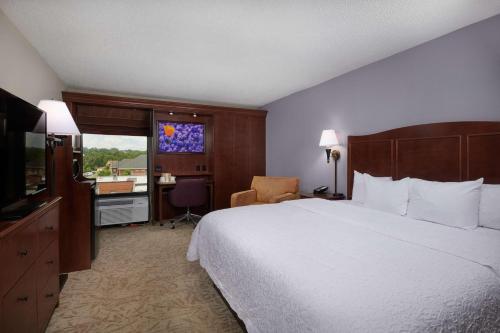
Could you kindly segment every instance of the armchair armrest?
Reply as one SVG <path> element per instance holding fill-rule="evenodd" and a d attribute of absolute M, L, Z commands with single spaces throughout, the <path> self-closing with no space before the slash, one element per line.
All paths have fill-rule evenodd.
<path fill-rule="evenodd" d="M 284 201 L 290 200 L 294 200 L 299 198 L 299 194 L 293 193 L 285 193 L 280 195 L 272 197 L 270 201 L 270 203 L 278 203 Z"/>
<path fill-rule="evenodd" d="M 231 194 L 231 207 L 235 207 L 249 205 L 255 202 L 257 198 L 257 194 L 256 190 L 249 190 L 245 191 L 239 192 Z"/>

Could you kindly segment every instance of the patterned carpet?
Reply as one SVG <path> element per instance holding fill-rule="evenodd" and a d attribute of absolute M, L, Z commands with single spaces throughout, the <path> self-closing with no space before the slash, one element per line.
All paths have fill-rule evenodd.
<path fill-rule="evenodd" d="M 100 233 L 100 251 L 97 259 L 93 262 L 91 270 L 71 273 L 60 297 L 60 303 L 49 324 L 47 332 L 121 332 L 242 332 L 241 328 L 214 288 L 208 276 L 198 263 L 190 263 L 185 258 L 187 248 L 193 228 L 187 225 L 182 225 L 173 230 L 156 226 L 122 227 L 104 229 Z"/>

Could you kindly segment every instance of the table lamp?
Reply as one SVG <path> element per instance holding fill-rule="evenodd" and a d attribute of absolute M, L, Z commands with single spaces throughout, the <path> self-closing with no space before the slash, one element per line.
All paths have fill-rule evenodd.
<path fill-rule="evenodd" d="M 68 108 L 65 102 L 61 101 L 53 100 L 41 100 L 38 105 L 38 107 L 47 113 L 47 132 L 52 133 L 58 135 L 79 135 L 80 133 Z"/>
<path fill-rule="evenodd" d="M 340 151 L 332 149 L 340 144 L 339 143 L 335 130 L 331 129 L 327 129 L 322 131 L 322 133 L 320 141 L 319 146 L 325 148 L 327 157 L 327 163 L 330 163 L 330 158 L 334 159 L 335 164 L 334 179 L 334 191 L 333 196 L 342 196 L 342 194 L 337 193 L 337 162 L 340 157 Z"/>

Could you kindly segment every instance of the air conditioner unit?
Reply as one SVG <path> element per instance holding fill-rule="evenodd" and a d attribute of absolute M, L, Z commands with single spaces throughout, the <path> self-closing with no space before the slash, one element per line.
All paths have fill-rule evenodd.
<path fill-rule="evenodd" d="M 97 215 L 95 220 L 97 226 L 113 225 L 118 224 L 126 224 L 136 222 L 144 222 L 149 220 L 149 203 L 148 196 L 142 196 L 140 197 L 103 198 L 98 199 L 96 205 Z"/>

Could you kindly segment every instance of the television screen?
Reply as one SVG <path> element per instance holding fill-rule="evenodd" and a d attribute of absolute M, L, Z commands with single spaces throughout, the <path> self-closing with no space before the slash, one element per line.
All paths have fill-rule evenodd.
<path fill-rule="evenodd" d="M 203 153 L 205 150 L 205 125 L 201 123 L 173 122 L 159 121 L 157 130 L 158 136 L 158 152 L 163 153 Z"/>
<path fill-rule="evenodd" d="M 25 135 L 25 195 L 29 195 L 37 193 L 43 188 L 45 188 L 45 170 L 46 156 L 45 150 L 46 140 L 44 132 L 27 132 Z"/>
<path fill-rule="evenodd" d="M 0 153 L 2 160 L 0 167 L 0 207 L 3 208 L 29 196 L 38 193 L 46 188 L 46 114 L 36 107 L 5 91 L 0 88 L 0 142 Z"/>

